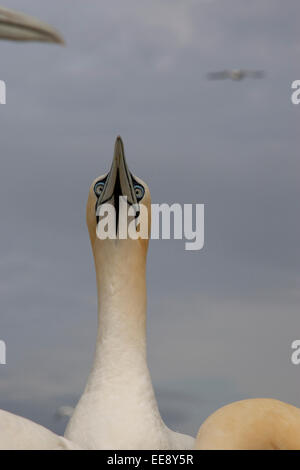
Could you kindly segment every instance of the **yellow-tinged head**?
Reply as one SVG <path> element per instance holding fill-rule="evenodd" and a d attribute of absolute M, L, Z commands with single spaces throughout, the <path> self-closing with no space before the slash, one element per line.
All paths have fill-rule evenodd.
<path fill-rule="evenodd" d="M 117 137 L 115 144 L 113 160 L 109 173 L 100 176 L 94 180 L 90 188 L 87 206 L 87 223 L 94 255 L 97 259 L 101 255 L 113 257 L 123 252 L 126 258 L 134 253 L 145 258 L 146 256 L 151 229 L 151 198 L 149 189 L 146 183 L 129 171 L 125 157 L 124 146 L 121 137 Z"/>

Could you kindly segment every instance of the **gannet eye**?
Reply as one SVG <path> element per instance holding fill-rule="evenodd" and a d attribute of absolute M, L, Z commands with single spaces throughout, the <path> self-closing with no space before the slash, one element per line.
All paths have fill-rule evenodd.
<path fill-rule="evenodd" d="M 95 194 L 98 198 L 100 196 L 103 190 L 105 183 L 106 182 L 100 181 L 99 181 L 95 184 L 94 189 Z"/>
<path fill-rule="evenodd" d="M 135 184 L 134 187 L 135 193 L 137 200 L 141 200 L 143 197 L 145 193 L 145 192 L 144 188 L 140 185 L 139 184 Z"/>

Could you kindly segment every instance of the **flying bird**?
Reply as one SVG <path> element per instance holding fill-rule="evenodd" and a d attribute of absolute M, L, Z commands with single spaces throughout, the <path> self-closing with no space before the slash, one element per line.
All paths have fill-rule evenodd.
<path fill-rule="evenodd" d="M 0 7 L 0 39 L 4 39 L 18 41 L 34 41 L 64 44 L 64 40 L 58 32 L 50 26 L 31 16 L 2 7 Z"/>
<path fill-rule="evenodd" d="M 240 81 L 246 78 L 251 78 L 260 79 L 264 77 L 264 72 L 259 70 L 252 70 L 235 69 L 231 70 L 226 70 L 208 73 L 206 77 L 210 80 L 219 80 L 230 79 L 236 81 Z"/>

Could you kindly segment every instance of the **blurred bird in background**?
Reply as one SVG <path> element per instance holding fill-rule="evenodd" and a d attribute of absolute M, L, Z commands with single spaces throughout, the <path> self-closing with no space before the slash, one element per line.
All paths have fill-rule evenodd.
<path fill-rule="evenodd" d="M 69 406 L 65 405 L 58 408 L 55 413 L 55 418 L 58 419 L 70 418 L 73 415 L 74 409 L 72 406 Z"/>
<path fill-rule="evenodd" d="M 0 6 L 0 39 L 4 39 L 18 41 L 34 41 L 64 44 L 64 40 L 58 32 L 50 26 L 43 22 L 35 18 Z"/>
<path fill-rule="evenodd" d="M 210 80 L 221 80 L 230 79 L 236 81 L 240 81 L 246 78 L 250 78 L 259 79 L 264 78 L 264 72 L 260 70 L 252 70 L 235 69 L 231 70 L 226 70 L 208 73 L 206 77 Z"/>

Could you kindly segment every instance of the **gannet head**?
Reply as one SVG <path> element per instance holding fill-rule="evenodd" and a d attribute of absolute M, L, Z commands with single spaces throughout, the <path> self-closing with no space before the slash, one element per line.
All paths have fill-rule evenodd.
<path fill-rule="evenodd" d="M 134 253 L 139 256 L 143 254 L 146 256 L 151 227 L 151 198 L 149 189 L 146 183 L 129 171 L 125 157 L 124 146 L 121 137 L 117 137 L 115 144 L 113 160 L 110 171 L 94 180 L 90 187 L 89 195 L 87 205 L 87 223 L 94 255 L 104 253 L 108 256 L 118 255 L 121 251 L 127 255 Z M 99 237 L 101 230 L 111 233 L 106 239 Z M 136 227 L 136 237 L 132 239 L 132 229 Z M 109 213 L 105 210 L 109 208 Z M 112 220 L 113 213 L 115 218 Z"/>
<path fill-rule="evenodd" d="M 64 42 L 58 32 L 48 25 L 30 16 L 1 7 L 0 8 L 0 39 L 5 39 L 19 41 L 34 41 L 58 43 L 63 44 Z"/>

